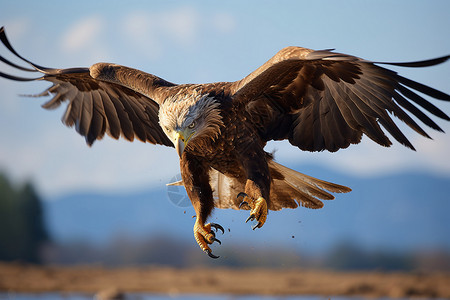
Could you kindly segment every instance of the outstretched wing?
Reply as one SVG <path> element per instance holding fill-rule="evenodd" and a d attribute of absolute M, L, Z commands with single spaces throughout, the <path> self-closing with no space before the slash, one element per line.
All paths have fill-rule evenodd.
<path fill-rule="evenodd" d="M 87 144 L 92 145 L 95 140 L 102 139 L 105 133 L 116 139 L 121 136 L 130 141 L 136 138 L 144 142 L 169 146 L 174 146 L 160 127 L 158 118 L 160 95 L 164 89 L 175 85 L 155 76 L 133 69 L 117 65 L 104 63 L 96 64 L 89 68 L 53 69 L 47 68 L 34 64 L 20 56 L 12 47 L 8 40 L 3 27 L 0 30 L 0 39 L 6 48 L 19 58 L 29 64 L 32 68 L 23 67 L 13 63 L 0 56 L 0 60 L 18 70 L 43 75 L 37 78 L 24 78 L 0 72 L 0 77 L 21 81 L 45 80 L 51 82 L 52 86 L 36 96 L 53 95 L 52 99 L 42 105 L 44 109 L 53 109 L 60 106 L 63 102 L 67 102 L 67 108 L 62 120 L 65 125 L 75 128 L 78 133 L 85 137 Z"/>
<path fill-rule="evenodd" d="M 415 149 L 391 118 L 390 114 L 394 115 L 423 136 L 430 137 L 412 118 L 407 111 L 428 126 L 439 131 L 443 130 L 416 105 L 436 116 L 446 120 L 450 119 L 445 113 L 418 94 L 414 90 L 440 100 L 450 101 L 450 95 L 403 77 L 394 72 L 375 64 L 387 64 L 408 67 L 422 67 L 435 65 L 446 61 L 450 56 L 425 61 L 408 63 L 379 63 L 367 61 L 356 57 L 332 52 L 328 50 L 318 51 L 296 47 L 289 47 L 283 49 L 265 64 L 242 80 L 232 84 L 234 103 L 245 106 L 261 136 L 265 141 L 287 139 L 290 143 L 304 150 L 313 151 L 327 150 L 332 151 L 347 147 L 353 143 L 359 143 L 363 133 L 382 146 L 391 146 L 391 142 L 380 127 L 380 124 L 400 143 L 412 149 Z"/>

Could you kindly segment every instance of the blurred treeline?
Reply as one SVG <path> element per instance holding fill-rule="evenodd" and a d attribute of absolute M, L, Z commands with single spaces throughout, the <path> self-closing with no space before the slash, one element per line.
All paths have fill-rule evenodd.
<path fill-rule="evenodd" d="M 13 185 L 4 174 L 0 173 L 0 260 L 5 261 L 21 261 L 33 263 L 42 263 L 41 249 L 48 240 L 49 237 L 44 224 L 44 217 L 40 199 L 37 194 L 32 184 L 28 182 L 22 185 L 18 186 Z"/>
<path fill-rule="evenodd" d="M 85 241 L 79 240 L 64 244 L 54 245 L 46 249 L 45 260 L 50 263 L 67 265 L 86 264 L 99 264 L 112 267 L 129 266 L 160 265 L 184 268 L 201 266 L 210 267 L 226 267 L 241 268 L 246 267 L 269 268 L 289 268 L 322 269 L 345 271 L 369 270 L 386 271 L 450 271 L 450 253 L 444 250 L 424 250 L 406 253 L 385 249 L 365 249 L 352 241 L 342 241 L 321 254 L 317 254 L 300 250 L 274 246 L 270 247 L 261 247 L 239 243 L 217 247 L 213 247 L 213 251 L 221 257 L 216 260 L 209 259 L 198 247 L 194 242 L 176 240 L 169 236 L 156 236 L 145 239 L 139 239 L 122 236 L 118 236 L 103 246 L 95 246 Z"/>

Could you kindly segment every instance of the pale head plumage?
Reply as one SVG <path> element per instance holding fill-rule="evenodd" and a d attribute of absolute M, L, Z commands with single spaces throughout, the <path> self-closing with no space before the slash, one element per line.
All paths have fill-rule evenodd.
<path fill-rule="evenodd" d="M 186 145 L 191 140 L 198 138 L 209 138 L 214 139 L 218 137 L 221 131 L 221 126 L 223 126 L 222 118 L 219 107 L 220 105 L 215 99 L 207 94 L 202 94 L 195 90 L 189 94 L 178 94 L 166 99 L 160 106 L 159 115 L 159 119 L 160 125 L 166 134 L 172 141 L 176 145 L 177 138 L 181 135 Z"/>

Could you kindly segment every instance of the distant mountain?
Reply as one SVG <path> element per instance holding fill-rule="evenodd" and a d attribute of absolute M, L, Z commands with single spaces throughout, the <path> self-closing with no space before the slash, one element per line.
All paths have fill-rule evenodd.
<path fill-rule="evenodd" d="M 300 208 L 295 210 L 287 209 L 277 212 L 270 212 L 267 223 L 260 229 L 254 231 L 244 222 L 248 215 L 248 211 L 216 210 L 211 220 L 224 226 L 226 231 L 224 236 L 218 236 L 224 244 L 242 243 L 250 246 L 261 247 L 288 247 L 311 253 L 322 253 L 343 240 L 351 241 L 366 249 L 394 250 L 398 251 L 436 249 L 450 249 L 450 178 L 417 173 L 405 173 L 379 177 L 358 178 L 340 174 L 329 170 L 310 166 L 299 166 L 297 169 L 307 174 L 351 187 L 353 191 L 347 194 L 336 194 L 336 200 L 325 202 L 325 207 L 319 210 Z M 118 237 L 147 238 L 164 235 L 194 244 L 192 233 L 194 211 L 185 197 L 181 187 L 173 187 L 168 190 L 164 185 L 156 189 L 137 191 L 133 193 L 111 194 L 80 193 L 67 195 L 44 203 L 48 228 L 55 240 L 64 243 L 78 240 L 99 245 L 103 245 Z"/>

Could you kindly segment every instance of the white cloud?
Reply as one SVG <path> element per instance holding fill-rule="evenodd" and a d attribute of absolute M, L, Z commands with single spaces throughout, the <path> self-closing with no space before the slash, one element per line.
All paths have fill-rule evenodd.
<path fill-rule="evenodd" d="M 222 13 L 222 12 L 216 14 L 212 16 L 212 23 L 214 27 L 218 32 L 223 33 L 230 33 L 234 31 L 236 27 L 236 22 L 235 18 L 231 15 L 227 13 Z"/>
<path fill-rule="evenodd" d="M 199 22 L 200 16 L 197 11 L 190 7 L 185 7 L 164 13 L 159 16 L 159 21 L 162 28 L 166 28 L 168 34 L 178 43 L 184 45 L 191 45 L 195 43 L 199 29 Z"/>
<path fill-rule="evenodd" d="M 64 34 L 61 39 L 61 48 L 69 53 L 73 52 L 77 52 L 91 47 L 96 41 L 101 34 L 105 26 L 105 23 L 101 17 L 96 15 L 88 17 L 79 20 L 70 27 Z"/>
<path fill-rule="evenodd" d="M 127 15 L 123 20 L 123 27 L 128 36 L 138 41 L 139 40 L 147 35 L 151 30 L 151 25 L 152 21 L 147 13 L 138 11 Z"/>
<path fill-rule="evenodd" d="M 161 12 L 154 12 L 134 11 L 125 16 L 122 21 L 122 34 L 138 47 L 135 49 L 142 49 L 142 54 L 149 58 L 154 60 L 159 59 L 164 52 L 166 43 L 174 43 L 178 46 L 185 47 L 192 47 L 195 43 L 198 34 L 199 28 L 198 16 L 196 11 L 189 7 L 181 7 L 174 10 L 170 10 Z"/>
<path fill-rule="evenodd" d="M 135 50 L 141 49 L 145 49 L 144 54 L 149 58 L 156 59 L 162 54 L 163 48 L 160 40 L 159 25 L 152 15 L 145 12 L 137 11 L 127 15 L 122 21 L 123 26 L 120 26 L 124 39 L 129 39 L 134 45 L 138 45 Z"/>
<path fill-rule="evenodd" d="M 137 11 L 129 13 L 122 21 L 123 25 L 124 35 L 132 39 L 133 42 L 141 46 L 146 45 L 146 51 L 150 51 L 149 56 L 155 56 L 160 55 L 162 50 L 162 46 L 165 42 L 170 41 L 174 42 L 178 45 L 187 46 L 192 46 L 196 41 L 199 30 L 199 15 L 192 7 L 181 7 L 176 9 L 160 12 L 149 12 Z"/>
<path fill-rule="evenodd" d="M 199 41 L 202 36 L 202 30 L 212 30 L 213 33 L 224 34 L 232 32 L 235 28 L 236 24 L 234 17 L 228 14 L 222 13 L 218 13 L 214 15 L 202 15 L 193 7 L 186 6 L 170 10 L 159 12 L 135 11 L 130 13 L 124 17 L 121 23 L 122 33 L 125 37 L 129 39 L 140 48 L 145 49 L 145 53 L 149 58 L 158 59 L 162 54 L 165 48 L 168 43 L 173 43 L 178 46 L 192 48 L 199 44 Z"/>

